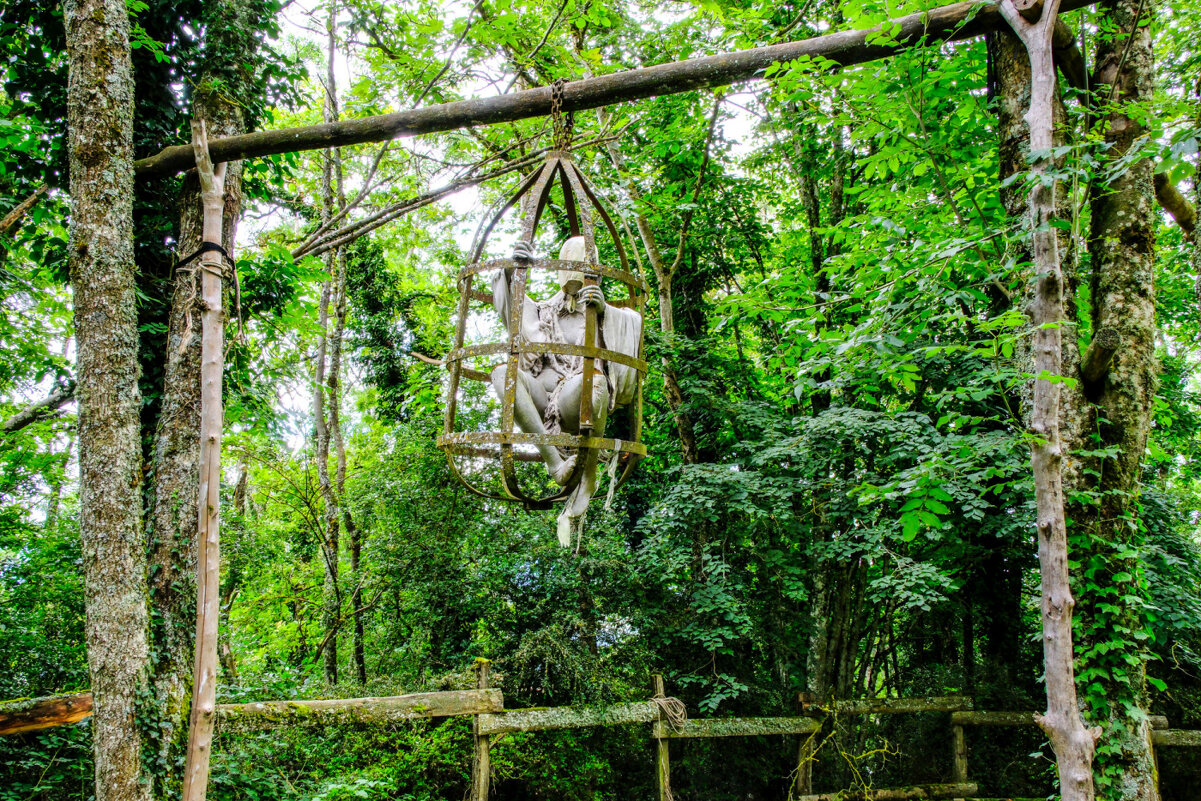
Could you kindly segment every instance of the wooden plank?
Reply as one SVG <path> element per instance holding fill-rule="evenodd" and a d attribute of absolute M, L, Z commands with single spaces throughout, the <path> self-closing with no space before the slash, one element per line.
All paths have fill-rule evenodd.
<path fill-rule="evenodd" d="M 499 689 L 423 693 L 389 697 L 294 701 L 280 701 L 217 705 L 216 714 L 223 730 L 254 730 L 279 726 L 384 723 L 413 719 L 473 715 L 503 710 L 503 696 Z"/>
<path fill-rule="evenodd" d="M 954 726 L 1018 726 L 1037 725 L 1035 719 L 1036 712 L 1010 712 L 965 711 L 952 713 L 950 722 Z M 1153 730 L 1167 729 L 1170 725 L 1166 716 L 1152 715 L 1148 719 Z"/>
<path fill-rule="evenodd" d="M 619 704 L 597 709 L 578 709 L 571 707 L 536 708 L 511 710 L 498 714 L 481 714 L 479 718 L 479 733 L 491 735 L 509 732 L 522 732 L 582 728 L 654 722 L 659 718 L 658 705 L 650 701 Z"/>
<path fill-rule="evenodd" d="M 965 40 L 1007 27 L 996 3 L 962 2 L 912 14 L 889 22 L 889 41 L 878 41 L 879 28 L 838 31 L 813 38 L 651 66 L 572 82 L 564 86 L 562 111 L 576 111 L 662 95 L 712 88 L 763 77 L 764 71 L 772 65 L 801 59 L 831 62 L 845 67 L 885 58 L 915 44 Z M 547 86 L 494 96 L 453 102 L 375 116 L 239 135 L 210 141 L 210 154 L 215 163 L 268 155 L 350 145 L 549 115 L 551 108 L 551 88 Z M 175 145 L 134 163 L 138 176 L 173 174 L 192 167 L 194 159 L 189 146 Z M 1062 0 L 1061 13 L 1088 6 L 1094 0 Z"/>
<path fill-rule="evenodd" d="M 1152 731 L 1152 742 L 1155 747 L 1201 747 L 1201 730 L 1190 730 L 1169 729 Z"/>
<path fill-rule="evenodd" d="M 853 699 L 834 701 L 834 711 L 840 714 L 855 715 L 954 712 L 971 710 L 973 706 L 973 699 L 965 696 L 939 696 L 933 697 L 864 699 Z M 813 704 L 804 705 L 805 713 L 815 715 L 824 714 L 824 708 Z"/>
<path fill-rule="evenodd" d="M 951 722 L 952 726 L 1020 726 L 1035 725 L 1035 712 L 985 712 L 964 711 L 951 714 Z"/>
<path fill-rule="evenodd" d="M 794 801 L 862 801 L 866 799 L 873 801 L 915 801 L 923 799 L 977 798 L 978 784 L 971 782 L 958 783 L 922 785 L 907 787 L 872 790 L 865 793 L 858 793 L 847 791 L 807 795 L 794 798 Z"/>
<path fill-rule="evenodd" d="M 0 702 L 0 736 L 54 727 L 77 722 L 91 716 L 93 708 L 93 697 L 91 692 L 86 692 Z"/>
<path fill-rule="evenodd" d="M 957 783 L 967 782 L 968 756 L 964 729 L 963 725 L 952 725 L 952 780 Z"/>
<path fill-rule="evenodd" d="M 669 742 L 657 733 L 663 724 L 657 721 L 655 727 L 656 747 L 656 777 L 658 801 L 673 801 L 670 785 L 670 751 Z M 661 674 L 652 674 L 652 681 L 653 696 L 658 697 L 665 697 L 665 683 Z"/>
<path fill-rule="evenodd" d="M 750 718 L 689 719 L 681 731 L 676 731 L 667 722 L 655 722 L 653 737 L 666 739 L 681 738 L 705 738 L 776 735 L 810 734 L 820 729 L 820 723 L 810 717 L 762 717 Z"/>
<path fill-rule="evenodd" d="M 491 766 L 490 759 L 490 737 L 479 733 L 479 715 L 473 717 L 473 733 L 474 755 L 472 770 L 472 790 L 471 801 L 487 801 L 490 791 Z M 491 661 L 484 659 L 477 659 L 473 667 L 476 672 L 476 685 L 478 690 L 484 691 L 490 688 L 490 673 Z"/>

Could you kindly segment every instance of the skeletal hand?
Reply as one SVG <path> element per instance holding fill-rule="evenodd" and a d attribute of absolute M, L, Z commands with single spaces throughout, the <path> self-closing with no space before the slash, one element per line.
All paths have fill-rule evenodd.
<path fill-rule="evenodd" d="M 585 286 L 577 293 L 577 300 L 586 305 L 593 305 L 599 310 L 603 310 L 605 303 L 605 297 L 600 287 L 596 286 Z"/>

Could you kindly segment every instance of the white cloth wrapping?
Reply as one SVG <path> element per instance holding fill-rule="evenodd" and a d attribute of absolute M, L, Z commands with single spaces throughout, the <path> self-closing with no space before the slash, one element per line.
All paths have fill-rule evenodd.
<path fill-rule="evenodd" d="M 606 304 L 603 314 L 598 315 L 600 342 L 602 347 L 633 358 L 638 358 L 642 332 L 642 318 L 636 311 Z M 527 342 L 550 342 L 544 320 L 559 313 L 566 300 L 560 291 L 548 301 L 535 301 L 527 296 L 523 309 L 520 334 Z M 638 371 L 626 365 L 604 362 L 604 370 L 611 384 L 610 408 L 627 405 L 634 401 L 638 384 Z M 491 284 L 494 307 L 500 317 L 507 325 L 511 318 L 512 300 L 509 281 L 502 269 L 492 275 Z M 539 374 L 548 355 L 527 354 L 522 360 L 520 367 L 534 375 Z M 582 341 L 569 344 L 582 345 Z"/>

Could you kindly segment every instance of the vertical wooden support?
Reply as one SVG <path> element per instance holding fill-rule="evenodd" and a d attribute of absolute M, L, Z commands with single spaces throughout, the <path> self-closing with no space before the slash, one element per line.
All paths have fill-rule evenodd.
<path fill-rule="evenodd" d="M 669 742 L 667 738 L 656 738 L 656 776 L 658 791 L 658 801 L 673 801 L 670 787 L 670 765 Z M 661 674 L 652 674 L 653 692 L 655 697 L 665 697 L 665 687 L 664 680 Z"/>
<path fill-rule="evenodd" d="M 490 791 L 490 775 L 491 771 L 490 754 L 490 736 L 479 734 L 479 715 L 474 715 L 473 723 L 474 757 L 473 761 L 471 801 L 487 801 Z M 482 690 L 490 688 L 490 660 L 477 658 L 473 666 L 476 673 L 476 688 Z"/>
<path fill-rule="evenodd" d="M 967 752 L 964 727 L 960 725 L 952 725 L 952 782 L 957 783 L 967 782 L 968 765 L 967 760 Z"/>
<path fill-rule="evenodd" d="M 793 796 L 804 796 L 812 793 L 812 775 L 817 739 L 821 730 L 803 735 L 798 750 L 798 762 L 793 789 Z M 807 713 L 810 705 L 814 702 L 814 695 L 807 693 L 801 693 L 798 698 L 802 715 Z"/>
<path fill-rule="evenodd" d="M 197 615 L 192 704 L 182 795 L 184 801 L 204 801 L 206 797 L 215 715 L 217 650 L 219 611 L 219 529 L 221 457 L 221 441 L 223 425 L 222 384 L 224 361 L 224 310 L 222 306 L 224 263 L 216 251 L 206 251 L 200 255 L 198 266 L 202 305 L 200 458 L 199 475 L 197 589 Z M 222 242 L 225 164 L 212 165 L 203 120 L 192 120 L 193 146 L 201 188 L 203 211 L 202 242 Z"/>

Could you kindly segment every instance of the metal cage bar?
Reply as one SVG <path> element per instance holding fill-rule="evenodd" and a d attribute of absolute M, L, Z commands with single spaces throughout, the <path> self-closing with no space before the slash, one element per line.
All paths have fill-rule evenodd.
<path fill-rule="evenodd" d="M 613 221 L 567 153 L 551 151 L 542 166 L 523 179 L 518 188 L 488 219 L 472 244 L 472 263 L 460 270 L 458 277 L 459 298 L 454 347 L 444 360 L 450 374 L 443 433 L 436 439 L 457 477 L 472 492 L 487 498 L 519 501 L 529 508 L 548 508 L 569 495 L 579 480 L 589 450 L 617 450 L 625 464 L 616 482 L 623 483 L 647 450 L 641 442 L 642 384 L 648 369 L 640 341 L 637 358 L 605 348 L 600 341 L 595 308 L 586 309 L 585 344 L 529 342 L 520 334 L 530 270 L 574 270 L 584 272 L 588 286 L 607 278 L 625 286 L 628 297 L 605 302 L 635 310 L 645 322 L 643 309 L 650 291 L 642 278 L 630 272 L 628 258 Z M 549 354 L 574 355 L 585 360 L 578 434 L 531 434 L 515 429 L 514 408 L 522 356 Z M 521 240 L 531 247 L 555 183 L 560 186 L 571 235 L 584 237 L 586 262 L 551 259 L 500 258 L 480 261 L 492 232 L 507 212 L 521 203 L 522 215 Z M 593 436 L 592 381 L 596 359 L 632 368 L 637 374 L 635 399 L 631 406 L 630 440 Z M 474 286 L 476 277 L 502 268 L 510 275 L 512 300 L 505 341 L 466 346 L 466 323 L 473 301 L 492 305 L 493 295 Z M 491 370 L 502 363 L 507 365 L 501 401 L 500 431 L 457 431 L 458 397 L 462 377 L 484 382 L 491 381 Z M 521 485 L 515 464 L 542 460 L 541 456 L 514 448 L 541 445 L 577 449 L 576 467 L 564 486 L 546 495 L 527 492 Z M 501 460 L 501 495 L 474 484 L 456 457 Z M 620 260 L 620 269 L 600 264 L 595 240 L 594 211 L 604 223 Z M 495 355 L 503 359 L 483 371 L 465 365 L 466 360 Z"/>

